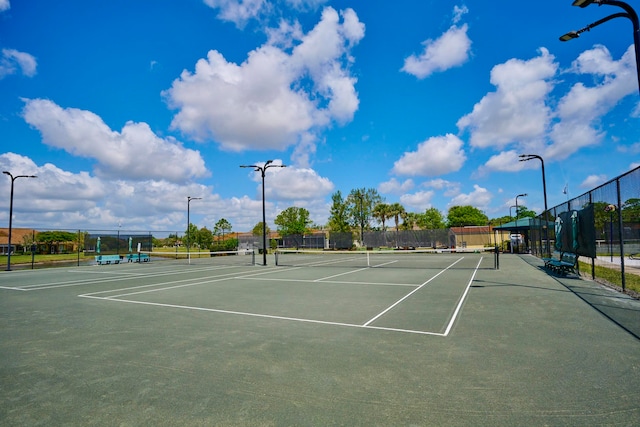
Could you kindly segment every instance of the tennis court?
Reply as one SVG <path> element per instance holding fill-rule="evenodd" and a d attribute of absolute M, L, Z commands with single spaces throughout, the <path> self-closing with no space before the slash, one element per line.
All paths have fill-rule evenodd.
<path fill-rule="evenodd" d="M 435 254 L 408 263 L 412 254 L 387 254 L 365 260 L 327 257 L 313 258 L 308 254 L 279 254 L 278 265 L 270 254 L 268 267 L 249 265 L 248 258 L 184 259 L 0 273 L 1 342 L 0 392 L 3 402 L 0 413 L 4 425 L 601 425 L 636 425 L 640 419 L 640 339 L 640 302 L 575 277 L 558 278 L 545 273 L 534 256 L 502 255 L 498 271 L 492 253 Z"/>

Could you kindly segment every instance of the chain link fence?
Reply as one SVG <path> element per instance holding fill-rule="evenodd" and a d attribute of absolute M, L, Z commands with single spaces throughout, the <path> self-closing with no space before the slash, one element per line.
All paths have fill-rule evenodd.
<path fill-rule="evenodd" d="M 627 272 L 640 276 L 640 166 L 596 188 L 552 208 L 536 218 L 536 225 L 531 228 L 530 233 L 532 253 L 540 257 L 549 257 L 554 250 L 556 237 L 553 225 L 554 220 L 564 213 L 593 207 L 595 236 L 595 258 L 580 257 L 580 261 L 589 265 L 590 271 L 585 273 L 590 274 L 593 279 L 599 279 L 621 287 L 625 291 L 628 278 Z"/>

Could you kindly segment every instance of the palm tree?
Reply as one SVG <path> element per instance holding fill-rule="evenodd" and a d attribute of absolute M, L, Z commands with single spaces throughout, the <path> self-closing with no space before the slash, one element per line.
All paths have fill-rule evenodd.
<path fill-rule="evenodd" d="M 390 219 L 390 205 L 386 203 L 378 203 L 374 208 L 372 216 L 382 223 L 382 232 L 386 231 L 385 223 L 387 219 Z"/>
<path fill-rule="evenodd" d="M 389 210 L 388 215 L 394 218 L 396 229 L 396 247 L 398 247 L 399 231 L 399 220 L 402 215 L 406 212 L 404 207 L 400 203 L 396 202 L 396 203 L 391 204 Z"/>

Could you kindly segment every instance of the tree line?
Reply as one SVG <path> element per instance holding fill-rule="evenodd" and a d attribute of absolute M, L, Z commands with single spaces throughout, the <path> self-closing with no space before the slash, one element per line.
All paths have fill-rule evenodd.
<path fill-rule="evenodd" d="M 386 203 L 376 190 L 371 188 L 353 189 L 345 198 L 339 190 L 331 195 L 332 203 L 327 224 L 323 226 L 314 224 L 307 209 L 299 207 L 290 207 L 279 213 L 274 222 L 280 235 L 306 234 L 314 229 L 324 229 L 334 232 L 358 232 L 361 240 L 363 231 L 378 230 L 385 231 L 392 223 L 396 230 L 411 229 L 438 229 L 463 226 L 499 225 L 515 220 L 515 218 L 536 217 L 536 213 L 525 206 L 518 206 L 516 211 L 505 216 L 489 219 L 485 213 L 472 206 L 452 206 L 445 215 L 436 208 L 429 208 L 422 212 L 409 212 L 399 203 Z M 238 239 L 232 235 L 232 225 L 227 219 L 221 218 L 210 231 L 206 226 L 199 229 L 195 224 L 190 224 L 182 237 L 172 233 L 165 239 L 153 239 L 153 246 L 175 246 L 181 243 L 190 247 L 207 248 L 211 250 L 235 250 L 238 246 Z M 594 202 L 594 217 L 596 233 L 601 236 L 607 233 L 612 221 L 617 222 L 617 215 L 605 202 Z M 42 244 L 54 244 L 64 242 L 83 242 L 85 234 L 54 230 L 35 233 L 35 242 Z M 630 198 L 622 206 L 621 214 L 623 223 L 636 223 L 640 215 L 640 198 Z M 262 236 L 264 224 L 260 221 L 252 228 L 252 235 Z M 24 236 L 25 247 L 33 242 L 32 236 Z M 267 225 L 266 233 L 271 231 Z"/>
<path fill-rule="evenodd" d="M 505 216 L 490 218 L 481 210 L 470 205 L 454 206 L 448 209 L 446 215 L 436 208 L 429 208 L 422 212 L 409 212 L 400 202 L 387 203 L 375 188 L 359 188 L 351 190 L 345 198 L 339 190 L 332 194 L 330 214 L 326 225 L 318 225 L 313 222 L 307 209 L 293 206 L 287 208 L 278 214 L 274 221 L 278 232 L 282 236 L 306 234 L 315 229 L 327 230 L 333 232 L 357 232 L 361 241 L 364 231 L 378 230 L 385 231 L 392 226 L 396 230 L 425 229 L 441 229 L 454 227 L 495 225 L 504 224 L 519 218 L 534 217 L 538 215 L 524 205 L 519 206 L 512 212 Z M 190 246 L 205 248 L 217 248 L 227 250 L 237 248 L 237 238 L 228 238 L 232 230 L 232 225 L 223 218 L 215 224 L 213 231 L 190 224 L 183 240 L 191 238 Z M 604 209 L 608 204 L 594 202 L 596 230 L 603 229 L 610 216 Z M 623 221 L 632 220 L 640 211 L 640 199 L 630 199 L 625 204 L 622 211 Z M 265 225 L 259 221 L 252 229 L 252 235 L 262 236 Z M 272 232 L 267 224 L 266 233 Z M 179 236 L 170 236 L 177 240 Z"/>
<path fill-rule="evenodd" d="M 374 187 L 353 189 L 345 198 L 339 190 L 331 195 L 332 203 L 327 225 L 318 225 L 313 222 L 307 209 L 294 206 L 286 208 L 278 214 L 274 221 L 280 236 L 306 234 L 314 229 L 324 229 L 334 232 L 358 232 L 361 239 L 364 232 L 377 229 L 385 231 L 392 223 L 396 230 L 420 228 L 421 229 L 438 229 L 461 226 L 474 226 L 509 222 L 516 217 L 503 217 L 490 220 L 484 212 L 472 206 L 452 206 L 445 215 L 436 208 L 430 208 L 422 212 L 410 212 L 400 203 L 387 203 Z M 231 232 L 232 226 L 226 219 L 222 219 L 214 226 L 214 232 L 209 231 L 206 227 L 199 229 L 192 223 L 184 236 L 191 236 L 191 242 L 198 247 L 210 247 L 214 242 L 214 237 L 218 236 L 218 240 L 225 241 L 224 232 Z M 518 217 L 535 217 L 536 213 L 523 206 L 519 206 L 516 213 Z M 265 225 L 259 221 L 252 229 L 252 235 L 262 236 Z M 266 234 L 272 230 L 266 225 Z"/>

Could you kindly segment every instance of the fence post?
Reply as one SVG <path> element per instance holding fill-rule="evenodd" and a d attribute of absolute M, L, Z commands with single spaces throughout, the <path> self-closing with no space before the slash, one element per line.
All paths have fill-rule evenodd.
<path fill-rule="evenodd" d="M 617 201 L 618 223 L 619 247 L 620 251 L 621 269 L 621 280 L 623 293 L 626 289 L 625 271 L 624 258 L 624 242 L 623 233 L 624 229 L 622 217 L 622 207 L 620 185 L 620 178 L 616 179 Z"/>

